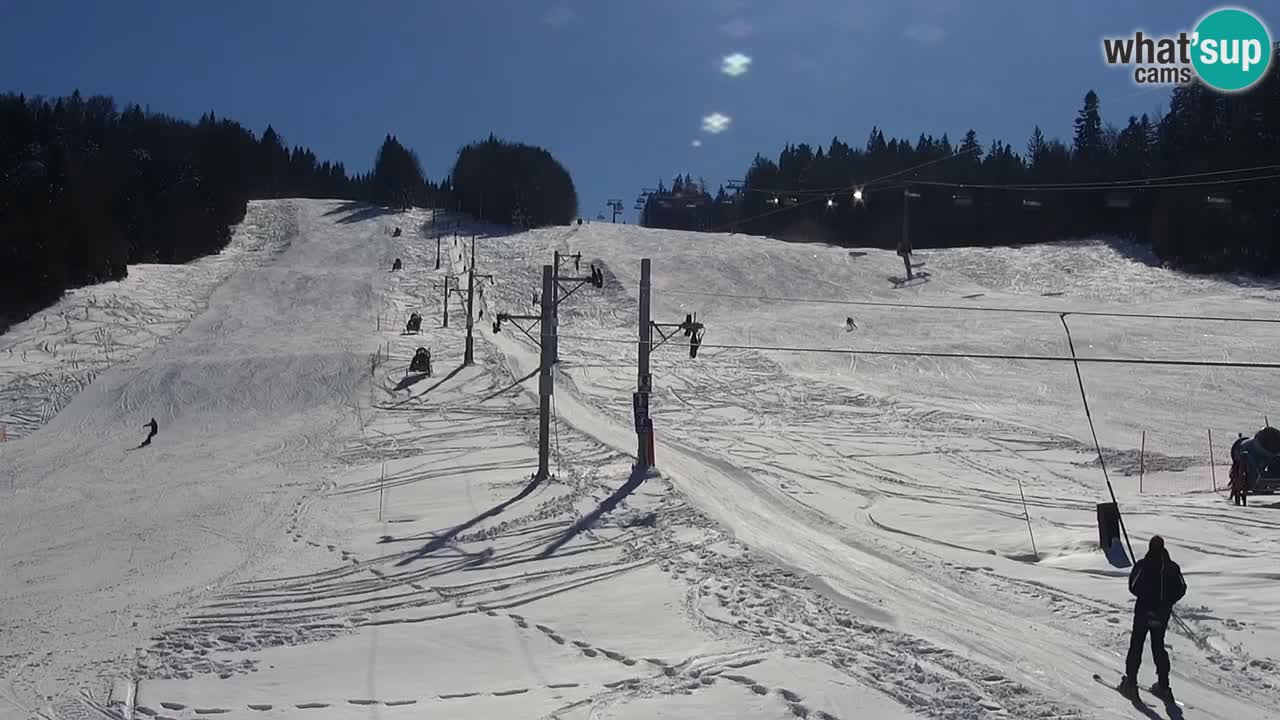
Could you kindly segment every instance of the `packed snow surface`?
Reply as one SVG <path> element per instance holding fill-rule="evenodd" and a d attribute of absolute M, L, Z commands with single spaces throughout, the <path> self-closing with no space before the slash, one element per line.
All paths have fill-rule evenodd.
<path fill-rule="evenodd" d="M 1091 678 L 1119 679 L 1132 615 L 1124 553 L 1099 550 L 1095 506 L 1111 499 L 1081 398 L 1081 383 L 1134 551 L 1162 533 L 1190 588 L 1167 640 L 1186 717 L 1243 720 L 1280 717 L 1280 594 L 1274 556 L 1280 536 L 1280 501 L 1262 495 L 1237 508 L 1222 493 L 1235 433 L 1256 431 L 1275 408 L 1275 370 L 1082 363 L 1051 360 L 851 354 L 850 350 L 1069 357 L 1065 323 L 1080 357 L 1277 361 L 1280 323 L 1174 319 L 1171 315 L 1274 319 L 1280 291 L 1247 278 L 1186 277 L 1115 241 L 917 252 L 921 281 L 895 283 L 905 268 L 893 253 L 596 223 L 518 233 L 428 211 L 392 212 L 337 201 L 256 201 L 225 252 L 185 266 L 135 266 L 126 280 L 77 290 L 0 339 L 0 718 L 414 718 L 1131 718 L 1135 708 Z M 538 327 L 492 329 L 496 313 L 537 316 L 541 269 L 560 250 L 563 293 L 600 267 L 605 285 L 580 287 L 560 304 L 549 480 L 536 481 Z M 680 330 L 652 356 L 657 471 L 634 473 L 633 399 L 641 258 L 652 258 L 652 320 L 670 325 L 695 312 L 707 331 L 696 360 Z M 475 364 L 464 366 L 466 274 L 472 234 L 476 235 Z M 416 347 L 431 349 L 434 374 L 407 372 Z M 422 313 L 422 334 L 402 333 L 410 312 Z M 1149 697 L 1148 717 L 1180 716 Z M 153 416 L 160 431 L 150 446 L 138 447 Z M 1140 681 L 1155 679 L 1148 649 Z"/>

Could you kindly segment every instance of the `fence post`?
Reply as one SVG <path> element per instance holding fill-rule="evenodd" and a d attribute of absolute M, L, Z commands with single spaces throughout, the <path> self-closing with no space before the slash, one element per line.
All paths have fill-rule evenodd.
<path fill-rule="evenodd" d="M 1216 471 L 1213 451 L 1212 434 L 1211 428 L 1208 429 L 1209 451 L 1211 473 L 1212 485 L 1213 485 L 1212 490 L 1217 491 L 1216 482 Z"/>
<path fill-rule="evenodd" d="M 385 479 L 385 461 L 382 465 L 379 493 L 379 520 L 381 523 L 383 516 Z"/>
<path fill-rule="evenodd" d="M 1139 491 L 1141 495 L 1143 492 L 1143 483 L 1145 459 L 1145 439 L 1146 431 L 1142 431 L 1140 455 Z"/>
<path fill-rule="evenodd" d="M 1033 556 L 1038 563 L 1038 551 L 1035 545 L 1034 538 L 1025 499 L 1025 495 L 1019 478 L 1017 481 L 1024 511 L 1024 517 L 1026 520 L 1033 550 Z"/>

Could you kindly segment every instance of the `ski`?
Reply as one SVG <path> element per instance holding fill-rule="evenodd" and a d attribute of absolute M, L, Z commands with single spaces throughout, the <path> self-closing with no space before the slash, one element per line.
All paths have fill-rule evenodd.
<path fill-rule="evenodd" d="M 1172 704 L 1183 710 L 1190 708 L 1181 701 L 1176 699 L 1168 700 L 1157 695 L 1148 688 L 1139 686 L 1138 689 L 1142 692 L 1160 701 L 1166 705 Z M 1123 692 L 1119 687 L 1108 682 L 1102 678 L 1100 674 L 1094 673 L 1093 679 L 1103 685 L 1119 692 L 1127 697 L 1134 698 Z"/>
<path fill-rule="evenodd" d="M 888 276 L 889 282 L 896 286 L 907 286 L 921 284 L 928 281 L 931 276 L 930 273 L 922 271 L 918 273 L 914 273 L 911 279 L 895 276 Z"/>

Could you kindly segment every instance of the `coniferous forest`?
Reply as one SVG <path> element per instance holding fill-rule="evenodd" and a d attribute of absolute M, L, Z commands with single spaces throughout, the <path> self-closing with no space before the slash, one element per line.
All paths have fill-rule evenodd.
<path fill-rule="evenodd" d="M 460 152 L 451 174 L 453 195 L 462 211 L 493 222 L 533 227 L 569 223 L 578 212 L 578 201 L 575 187 L 568 171 L 545 149 L 528 145 L 503 141 L 491 134 L 485 141 L 467 145 Z"/>
<path fill-rule="evenodd" d="M 1048 138 L 1035 126 L 1022 149 L 998 139 L 985 144 L 974 129 L 955 142 L 949 137 L 888 138 L 874 127 L 864 146 L 854 147 L 836 137 L 826 147 L 787 143 L 775 161 L 757 155 L 740 186 L 711 193 L 704 180 L 684 175 L 645 194 L 641 222 L 647 226 L 758 234 L 793 240 L 891 248 L 903 239 L 904 216 L 908 215 L 913 248 L 1028 243 L 1098 235 L 1125 236 L 1150 244 L 1159 258 L 1173 266 L 1195 271 L 1280 272 L 1280 72 L 1273 72 L 1245 94 L 1223 95 L 1195 83 L 1174 89 L 1163 117 L 1131 117 L 1120 127 L 1105 121 L 1101 100 L 1093 91 L 1085 94 L 1070 143 Z M 196 123 L 77 93 L 59 100 L 0 95 L 0 330 L 58 299 L 66 289 L 124 277 L 131 262 L 184 262 L 223 249 L 250 199 L 288 197 L 341 198 L 395 207 L 430 206 L 461 210 L 490 221 L 531 226 L 568 223 L 578 213 L 576 189 L 567 170 L 545 149 L 489 138 L 463 147 L 449 177 L 436 184 L 428 180 L 417 155 L 388 134 L 368 174 L 356 175 L 302 147 L 290 147 L 270 125 L 259 138 L 237 122 L 206 113 Z"/>
<path fill-rule="evenodd" d="M 292 196 L 353 197 L 359 193 L 360 183 L 348 177 L 343 165 L 317 161 L 315 154 L 304 148 L 289 149 L 270 126 L 259 139 L 239 124 L 208 113 L 194 123 L 144 111 L 136 105 L 119 109 L 110 97 L 84 98 L 79 93 L 52 101 L 13 95 L 0 96 L 0 330 L 59 298 L 66 289 L 125 277 L 130 263 L 178 263 L 221 250 L 229 240 L 232 226 L 244 217 L 248 199 Z"/>
<path fill-rule="evenodd" d="M 220 251 L 230 240 L 232 226 L 244 218 L 248 200 L 289 197 L 332 198 L 370 202 L 389 207 L 458 207 L 448 178 L 438 184 L 428 181 L 417 155 L 388 134 L 378 150 L 371 173 L 351 175 L 341 163 L 322 162 L 309 148 L 289 147 L 277 131 L 269 125 L 259 138 L 236 122 L 207 113 L 195 123 L 147 111 L 136 105 L 119 108 L 111 97 L 83 97 L 78 93 L 56 99 L 0 95 L 0 331 L 57 300 L 68 289 L 125 277 L 131 263 L 179 263 Z M 565 223 L 576 210 L 576 195 L 567 172 L 543 149 L 491 141 L 479 150 L 469 145 L 459 160 L 468 193 L 459 198 L 470 212 L 473 198 L 484 198 L 486 216 L 509 220 L 518 204 L 528 224 Z"/>
<path fill-rule="evenodd" d="M 921 134 L 916 140 L 889 138 L 874 127 L 864 146 L 854 147 L 834 137 L 828 147 L 788 143 L 775 161 L 757 155 L 736 192 L 711 191 L 687 175 L 642 195 L 642 225 L 767 235 L 785 240 L 830 242 L 836 245 L 893 248 L 903 239 L 904 203 L 913 248 L 1030 243 L 1093 236 L 1128 237 L 1150 245 L 1160 260 L 1173 267 L 1202 272 L 1235 271 L 1270 274 L 1280 272 L 1280 72 L 1272 71 L 1260 84 L 1241 94 L 1223 95 L 1196 84 L 1174 88 L 1164 117 L 1129 117 L 1120 127 L 1105 122 L 1099 95 L 1088 92 L 1076 116 L 1071 143 L 1049 138 L 1036 126 L 1022 149 L 998 139 L 985 144 L 973 129 L 958 140 Z M 852 194 L 861 187 L 861 202 Z"/>

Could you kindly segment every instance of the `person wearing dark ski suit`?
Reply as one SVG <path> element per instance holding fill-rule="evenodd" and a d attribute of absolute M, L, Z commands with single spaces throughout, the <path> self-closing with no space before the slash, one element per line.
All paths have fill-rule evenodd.
<path fill-rule="evenodd" d="M 1153 693 L 1166 698 L 1172 697 L 1169 685 L 1170 660 L 1164 644 L 1165 632 L 1173 611 L 1173 605 L 1183 598 L 1187 588 L 1179 566 L 1169 556 L 1165 548 L 1163 538 L 1157 535 L 1151 538 L 1147 555 L 1135 563 L 1129 578 L 1129 590 L 1136 598 L 1130 646 L 1126 660 L 1126 674 L 1121 684 L 1122 691 L 1137 692 L 1137 677 L 1146 636 L 1150 634 L 1152 654 L 1159 681 L 1151 688 Z"/>
<path fill-rule="evenodd" d="M 1240 435 L 1231 447 L 1232 465 L 1229 472 L 1229 500 L 1235 504 L 1247 506 L 1248 484 L 1248 477 L 1245 458 L 1242 447 L 1246 439 L 1243 435 Z"/>
<path fill-rule="evenodd" d="M 153 417 L 150 422 L 143 426 L 149 428 L 149 434 L 140 445 L 139 447 L 141 447 L 149 445 L 152 439 L 158 432 L 158 425 L 155 419 Z"/>

